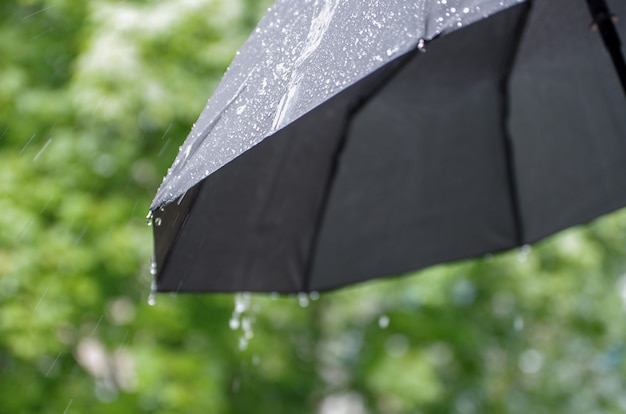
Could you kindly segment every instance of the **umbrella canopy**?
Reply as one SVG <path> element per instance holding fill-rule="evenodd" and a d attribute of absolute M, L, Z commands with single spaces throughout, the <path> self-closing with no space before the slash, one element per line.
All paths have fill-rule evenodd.
<path fill-rule="evenodd" d="M 160 291 L 318 291 L 526 244 L 626 205 L 626 105 L 617 72 L 597 33 L 590 29 L 591 16 L 584 0 L 437 0 L 366 2 L 358 0 L 279 1 L 267 14 L 236 57 L 180 151 L 150 207 L 155 236 L 156 288 Z M 615 28 L 608 12 L 594 17 L 602 34 Z M 626 16 L 626 2 L 613 0 L 610 5 L 614 12 Z M 617 23 L 617 32 L 626 33 L 625 18 Z"/>

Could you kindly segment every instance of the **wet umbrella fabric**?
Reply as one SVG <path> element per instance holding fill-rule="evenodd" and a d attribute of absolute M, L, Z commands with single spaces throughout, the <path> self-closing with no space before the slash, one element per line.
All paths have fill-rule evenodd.
<path fill-rule="evenodd" d="M 591 18 L 584 0 L 474 1 L 365 2 L 328 0 L 299 2 L 279 1 L 268 13 L 237 56 L 188 137 L 152 204 L 157 269 L 156 286 L 159 291 L 320 291 L 530 243 L 569 226 L 581 223 L 626 205 L 626 104 L 616 72 L 598 34 L 588 29 Z M 626 16 L 626 2 L 611 1 L 612 11 Z M 616 26 L 620 34 L 626 32 L 623 18 Z"/>

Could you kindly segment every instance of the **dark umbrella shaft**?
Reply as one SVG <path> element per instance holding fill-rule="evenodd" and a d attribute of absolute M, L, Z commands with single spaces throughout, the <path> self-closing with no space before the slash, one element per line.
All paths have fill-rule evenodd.
<path fill-rule="evenodd" d="M 620 80 L 623 90 L 626 96 L 626 63 L 621 48 L 621 40 L 613 22 L 613 16 L 608 7 L 605 0 L 586 0 L 593 19 L 593 23 L 599 31 L 607 49 L 611 57 Z"/>

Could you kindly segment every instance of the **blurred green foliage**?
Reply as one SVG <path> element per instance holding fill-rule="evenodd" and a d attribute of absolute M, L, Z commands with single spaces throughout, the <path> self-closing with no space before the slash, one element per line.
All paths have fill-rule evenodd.
<path fill-rule="evenodd" d="M 144 217 L 154 192 L 190 128 L 232 57 L 267 7 L 270 0 L 167 0 L 157 1 L 3 0 L 0 4 L 0 336 L 0 413 L 382 413 L 620 413 L 626 411 L 626 223 L 626 211 L 617 212 L 582 228 L 569 230 L 528 249 L 433 268 L 405 278 L 372 282 L 317 297 L 274 298 L 266 295 L 160 295 L 154 308 L 147 305 L 150 277 L 147 267 L 153 241 Z"/>

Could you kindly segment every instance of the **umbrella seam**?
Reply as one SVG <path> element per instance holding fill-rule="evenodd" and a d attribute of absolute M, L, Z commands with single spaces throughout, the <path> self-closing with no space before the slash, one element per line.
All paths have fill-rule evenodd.
<path fill-rule="evenodd" d="M 511 92 L 510 83 L 514 69 L 516 60 L 522 44 L 527 22 L 531 12 L 532 6 L 532 2 L 526 2 L 527 11 L 518 24 L 516 42 L 513 46 L 501 85 L 502 105 L 502 128 L 507 179 L 509 191 L 509 196 L 513 217 L 516 245 L 524 245 L 526 237 L 523 217 L 521 211 L 520 194 L 515 163 L 515 152 L 512 134 L 509 125 L 511 110 Z"/>
<path fill-rule="evenodd" d="M 348 136 L 352 118 L 368 101 L 373 96 L 385 86 L 393 77 L 398 72 L 415 56 L 421 53 L 416 44 L 414 48 L 409 52 L 401 56 L 378 69 L 380 70 L 389 65 L 397 65 L 387 76 L 376 84 L 366 96 L 360 97 L 348 106 L 345 125 L 338 139 L 339 141 L 332 157 L 330 171 L 320 205 L 320 211 L 317 217 L 312 237 L 301 290 L 304 292 L 310 291 L 313 268 L 322 226 L 324 222 L 329 201 L 338 173 Z"/>

